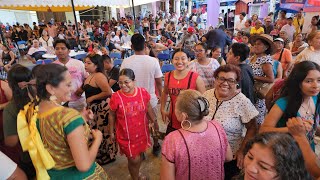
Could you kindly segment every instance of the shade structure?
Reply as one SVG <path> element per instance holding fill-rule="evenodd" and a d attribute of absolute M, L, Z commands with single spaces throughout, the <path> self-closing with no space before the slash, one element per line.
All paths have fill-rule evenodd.
<path fill-rule="evenodd" d="M 71 8 L 71 0 L 0 0 L 0 8 L 10 7 L 11 9 L 24 8 L 23 10 L 27 10 L 27 8 L 37 8 L 42 11 L 48 7 L 49 7 L 54 10 L 56 6 L 57 9 L 61 8 L 65 8 L 69 10 L 68 8 Z M 132 5 L 131 0 L 74 0 L 74 5 L 76 8 L 93 7 L 97 6 L 118 7 L 129 7 Z M 153 2 L 160 0 L 134 0 L 134 5 L 136 6 Z"/>
<path fill-rule="evenodd" d="M 35 6 L 37 7 L 31 6 L 0 6 L 0 9 L 17 10 L 31 11 L 54 12 L 69 12 L 73 11 L 71 6 L 63 7 L 65 6 L 61 7 L 51 6 L 53 7 L 45 6 Z M 93 6 L 76 6 L 75 9 L 77 11 L 87 10 L 88 9 L 93 8 Z"/>

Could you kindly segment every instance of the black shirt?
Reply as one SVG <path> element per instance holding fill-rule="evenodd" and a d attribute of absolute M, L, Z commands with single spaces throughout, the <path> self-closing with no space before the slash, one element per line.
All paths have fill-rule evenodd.
<path fill-rule="evenodd" d="M 109 83 L 110 79 L 117 81 L 116 82 L 112 87 L 111 87 L 114 92 L 118 91 L 119 89 L 120 91 L 120 88 L 118 84 L 119 76 L 120 68 L 115 66 L 110 70 L 111 71 L 107 73 L 108 81 Z"/>
<path fill-rule="evenodd" d="M 246 64 L 239 64 L 239 66 L 241 70 L 241 79 L 239 83 L 241 90 L 241 91 L 246 97 L 250 99 L 250 100 L 254 105 L 255 100 L 254 95 L 254 84 L 253 71 L 250 65 Z"/>

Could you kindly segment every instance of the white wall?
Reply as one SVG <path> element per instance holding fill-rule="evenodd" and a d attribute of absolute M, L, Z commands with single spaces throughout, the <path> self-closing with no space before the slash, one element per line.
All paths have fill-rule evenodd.
<path fill-rule="evenodd" d="M 4 24 L 8 22 L 11 25 L 16 24 L 14 23 L 19 22 L 21 25 L 25 23 L 29 24 L 32 28 L 32 23 L 34 22 L 38 22 L 38 20 L 37 15 L 35 11 L 30 11 L 12 10 L 0 9 L 0 22 L 4 23 Z"/>
<path fill-rule="evenodd" d="M 73 23 L 75 22 L 74 19 L 74 17 L 73 12 L 65 12 L 66 18 L 67 23 L 69 20 Z M 77 21 L 80 22 L 80 18 L 79 11 L 75 11 L 76 15 Z"/>
<path fill-rule="evenodd" d="M 311 20 L 313 16 L 319 15 L 319 12 L 307 12 L 306 14 L 305 12 L 304 19 L 304 24 L 303 28 L 302 33 L 308 33 L 306 32 L 310 29 L 309 25 L 311 25 Z"/>

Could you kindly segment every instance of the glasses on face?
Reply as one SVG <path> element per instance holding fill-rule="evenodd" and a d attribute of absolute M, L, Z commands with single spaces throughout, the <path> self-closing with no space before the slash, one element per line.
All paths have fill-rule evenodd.
<path fill-rule="evenodd" d="M 222 77 L 217 77 L 216 80 L 221 84 L 225 82 L 229 83 L 227 84 L 229 85 L 233 85 L 237 83 L 237 81 L 231 78 L 227 78 L 229 79 Z"/>
<path fill-rule="evenodd" d="M 193 52 L 197 53 L 201 53 L 205 51 L 202 49 L 200 50 L 196 50 Z"/>
<path fill-rule="evenodd" d="M 119 81 L 118 82 L 118 83 L 121 87 L 121 85 L 126 85 L 126 86 L 130 84 L 132 81 L 133 80 L 127 80 L 123 82 Z"/>

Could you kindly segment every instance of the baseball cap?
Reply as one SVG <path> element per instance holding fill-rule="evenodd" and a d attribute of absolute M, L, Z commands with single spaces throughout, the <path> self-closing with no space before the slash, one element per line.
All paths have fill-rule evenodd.
<path fill-rule="evenodd" d="M 187 32 L 192 33 L 196 32 L 195 31 L 195 30 L 193 27 L 189 27 L 187 30 Z"/>
<path fill-rule="evenodd" d="M 284 40 L 281 38 L 276 38 L 274 41 L 274 42 L 279 41 L 283 43 L 284 43 Z"/>

